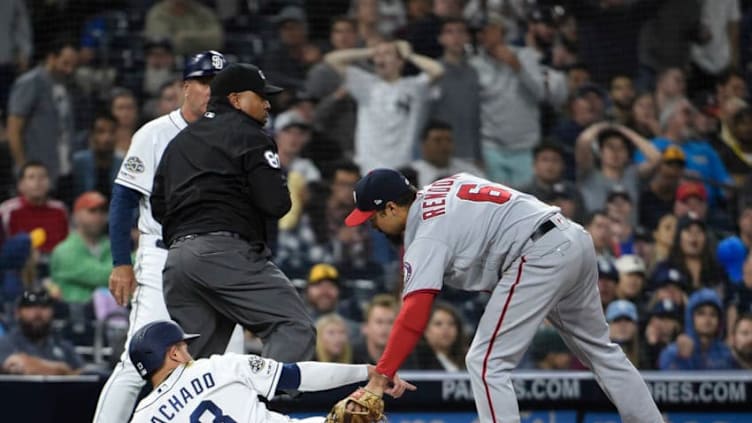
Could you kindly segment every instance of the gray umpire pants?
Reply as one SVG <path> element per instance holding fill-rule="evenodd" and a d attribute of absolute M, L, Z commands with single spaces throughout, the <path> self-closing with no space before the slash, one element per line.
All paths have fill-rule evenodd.
<path fill-rule="evenodd" d="M 314 325 L 300 297 L 287 277 L 261 252 L 243 240 L 221 235 L 203 235 L 195 238 L 175 242 L 170 247 L 163 273 L 165 302 L 171 318 L 181 325 L 186 333 L 197 333 L 201 336 L 189 344 L 189 351 L 197 358 L 224 353 L 236 322 L 263 340 L 263 356 L 283 362 L 293 362 L 313 359 L 316 336 Z"/>

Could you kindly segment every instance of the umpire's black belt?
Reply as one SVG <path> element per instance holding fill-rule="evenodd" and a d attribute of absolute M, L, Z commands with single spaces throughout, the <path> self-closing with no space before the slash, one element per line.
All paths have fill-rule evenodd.
<path fill-rule="evenodd" d="M 234 232 L 228 231 L 214 231 L 210 232 L 184 235 L 176 238 L 171 242 L 171 246 L 179 242 L 193 239 L 204 236 L 218 236 L 229 237 L 242 240 L 246 239 L 239 234 Z"/>
<path fill-rule="evenodd" d="M 557 226 L 553 222 L 550 218 L 540 225 L 538 227 L 533 233 L 529 238 L 534 242 L 539 239 L 551 230 Z"/>

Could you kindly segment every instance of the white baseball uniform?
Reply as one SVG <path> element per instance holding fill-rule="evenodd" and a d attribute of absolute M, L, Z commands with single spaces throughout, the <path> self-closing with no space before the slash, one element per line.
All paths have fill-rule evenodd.
<path fill-rule="evenodd" d="M 137 287 L 131 301 L 130 323 L 126 343 L 127 347 L 134 332 L 146 324 L 156 320 L 170 320 L 163 295 L 162 273 L 167 255 L 167 250 L 157 246 L 158 240 L 161 244 L 162 226 L 152 217 L 149 200 L 155 172 L 164 151 L 171 140 L 188 125 L 179 109 L 144 124 L 133 136 L 132 141 L 117 177 L 115 183 L 140 193 L 138 229 L 140 233 L 134 268 Z M 94 418 L 94 423 L 104 423 L 128 421 L 139 393 L 144 383 L 131 363 L 126 349 L 100 394 Z M 243 328 L 237 325 L 228 347 L 228 351 L 243 352 Z"/>
<path fill-rule="evenodd" d="M 225 354 L 197 360 L 189 364 L 179 366 L 145 398 L 138 404 L 131 423 L 193 423 L 202 422 L 231 423 L 284 423 L 294 422 L 321 423 L 325 420 L 322 416 L 298 420 L 269 410 L 258 399 L 259 394 L 270 401 L 274 396 L 282 373 L 283 363 L 253 355 Z M 299 362 L 301 376 L 300 389 L 309 391 L 329 389 L 363 380 L 368 376 L 366 366 Z"/>
<path fill-rule="evenodd" d="M 611 343 L 597 288 L 597 265 L 591 238 L 583 228 L 561 216 L 557 208 L 546 205 L 532 196 L 469 174 L 462 173 L 437 181 L 421 190 L 409 211 L 405 233 L 404 282 L 403 297 L 418 291 L 438 291 L 444 283 L 463 290 L 488 291 L 491 295 L 466 358 L 480 422 L 520 422 L 519 412 L 510 374 L 522 357 L 543 319 L 547 317 L 559 330 L 564 340 L 575 355 L 593 370 L 601 387 L 615 404 L 624 422 L 657 423 L 663 420 L 642 379 L 617 344 Z M 537 228 L 549 228 L 544 234 Z"/>

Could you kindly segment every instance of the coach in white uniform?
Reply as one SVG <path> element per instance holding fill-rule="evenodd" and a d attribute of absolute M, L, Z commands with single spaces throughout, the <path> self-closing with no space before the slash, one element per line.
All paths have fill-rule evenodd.
<path fill-rule="evenodd" d="M 355 187 L 356 208 L 345 220 L 351 227 L 370 221 L 379 230 L 392 237 L 405 235 L 403 306 L 394 323 L 386 348 L 377 365 L 379 374 L 392 377 L 421 337 L 428 321 L 434 298 L 445 283 L 458 289 L 491 292 L 466 359 L 480 423 L 518 423 L 520 418 L 510 373 L 518 364 L 542 321 L 547 317 L 557 328 L 573 353 L 594 372 L 599 385 L 614 403 L 624 423 L 659 423 L 663 420 L 641 376 L 628 360 L 619 346 L 611 342 L 598 294 L 596 256 L 590 236 L 578 225 L 561 216 L 558 209 L 542 203 L 534 197 L 490 181 L 462 173 L 435 182 L 417 193 L 404 176 L 391 169 L 377 169 L 361 179 Z M 377 377 L 370 380 L 366 388 L 378 394 L 386 386 L 385 379 Z"/>
<path fill-rule="evenodd" d="M 168 251 L 161 239 L 161 227 L 152 216 L 149 200 L 155 172 L 161 157 L 169 142 L 190 123 L 197 120 L 205 113 L 210 93 L 209 83 L 215 74 L 224 69 L 226 62 L 222 54 L 215 51 L 207 51 L 190 57 L 184 69 L 183 102 L 181 108 L 149 122 L 134 134 L 131 144 L 114 184 L 110 209 L 110 236 L 114 262 L 110 280 L 110 290 L 119 304 L 126 305 L 132 293 L 128 339 L 141 327 L 152 321 L 169 319 L 163 295 L 162 272 Z M 127 421 L 133 410 L 138 395 L 144 383 L 130 363 L 126 349 L 100 394 L 93 422 L 104 423 Z M 133 216 L 137 207 L 139 212 L 138 228 L 140 233 L 135 266 L 131 262 L 131 248 L 130 235 Z M 242 352 L 242 331 L 236 329 L 235 340 L 230 342 L 236 352 Z"/>
<path fill-rule="evenodd" d="M 185 343 L 200 335 L 186 335 L 176 323 L 169 321 L 156 321 L 145 326 L 135 333 L 129 347 L 131 359 L 143 379 L 150 380 L 155 389 L 138 404 L 132 423 L 184 423 L 206 421 L 229 423 L 289 423 L 296 420 L 269 410 L 259 401 L 258 396 L 271 400 L 277 390 L 321 391 L 362 381 L 370 377 L 377 377 L 374 366 L 311 362 L 283 363 L 253 355 L 226 354 L 193 361 Z M 302 420 L 309 423 L 325 421 L 322 416 Z M 400 390 L 416 388 L 407 383 L 401 382 Z"/>

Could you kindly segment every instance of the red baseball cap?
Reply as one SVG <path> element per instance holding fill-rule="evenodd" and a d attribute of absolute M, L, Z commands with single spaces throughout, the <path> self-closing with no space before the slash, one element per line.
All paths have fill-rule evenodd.
<path fill-rule="evenodd" d="M 107 200 L 103 195 L 98 192 L 94 191 L 89 191 L 82 194 L 75 200 L 74 207 L 74 212 L 85 209 L 88 210 L 106 206 Z"/>
<path fill-rule="evenodd" d="M 377 169 L 372 171 L 358 181 L 353 192 L 356 208 L 346 217 L 345 222 L 346 226 L 357 226 L 366 222 L 379 210 L 384 210 L 388 201 L 396 201 L 413 189 L 406 177 L 396 170 L 390 169 Z"/>
<path fill-rule="evenodd" d="M 680 184 L 676 192 L 676 200 L 683 202 L 689 198 L 694 196 L 704 201 L 708 201 L 708 196 L 704 184 L 697 182 L 692 181 L 688 181 Z"/>

